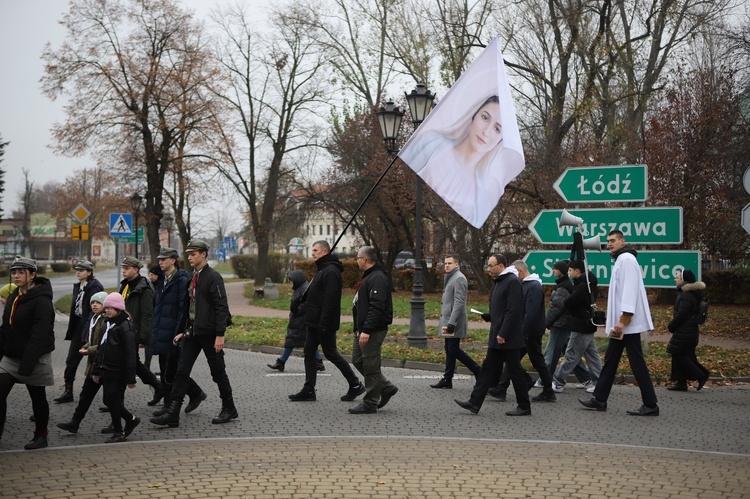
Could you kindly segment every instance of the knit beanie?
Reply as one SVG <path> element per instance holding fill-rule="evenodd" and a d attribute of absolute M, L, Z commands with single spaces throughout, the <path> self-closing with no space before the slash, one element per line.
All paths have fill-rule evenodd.
<path fill-rule="evenodd" d="M 96 302 L 102 304 L 103 306 L 105 299 L 106 299 L 108 295 L 106 292 L 102 291 L 96 293 L 92 295 L 90 299 L 90 303 Z"/>
<path fill-rule="evenodd" d="M 567 275 L 568 267 L 569 267 L 568 260 L 560 260 L 556 262 L 555 262 L 553 266 L 553 268 L 554 268 L 560 271 L 563 275 Z"/>
<path fill-rule="evenodd" d="M 123 311 L 126 309 L 124 300 L 121 294 L 114 292 L 108 295 L 103 302 L 103 306 L 106 308 L 108 307 Z"/>

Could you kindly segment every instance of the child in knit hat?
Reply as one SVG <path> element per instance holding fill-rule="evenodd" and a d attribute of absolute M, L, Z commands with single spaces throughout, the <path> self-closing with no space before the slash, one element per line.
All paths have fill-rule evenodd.
<path fill-rule="evenodd" d="M 84 418 L 101 386 L 92 379 L 93 368 L 96 354 L 106 318 L 104 314 L 104 302 L 108 294 L 102 291 L 91 296 L 90 301 L 92 315 L 85 327 L 85 343 L 79 351 L 80 354 L 88 359 L 85 371 L 85 380 L 79 398 L 79 402 L 70 421 L 56 424 L 60 428 L 75 434 L 78 430 L 80 423 Z"/>
<path fill-rule="evenodd" d="M 125 303 L 123 297 L 118 293 L 111 293 L 103 301 L 104 312 L 107 317 L 96 354 L 92 376 L 93 381 L 102 384 L 104 403 L 110 410 L 113 432 L 110 438 L 104 442 L 111 443 L 123 442 L 140 423 L 140 419 L 131 414 L 125 407 L 123 402 L 126 387 L 135 389 L 136 351 L 132 347 L 135 342 L 135 333 L 130 322 L 129 316 L 125 310 Z M 125 420 L 124 430 L 121 421 Z"/>

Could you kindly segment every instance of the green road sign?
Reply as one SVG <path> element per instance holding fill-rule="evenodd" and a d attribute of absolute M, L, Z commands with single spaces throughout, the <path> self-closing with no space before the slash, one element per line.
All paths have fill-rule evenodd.
<path fill-rule="evenodd" d="M 142 244 L 144 241 L 144 227 L 140 225 L 137 229 L 138 235 L 138 244 Z M 135 238 L 132 234 L 131 236 L 124 236 L 120 237 L 120 242 L 125 243 L 135 243 Z"/>
<path fill-rule="evenodd" d="M 700 281 L 701 275 L 701 257 L 699 251 L 680 250 L 670 251 L 655 251 L 645 250 L 638 252 L 637 259 L 639 263 L 646 287 L 655 288 L 671 288 L 675 286 L 674 273 L 684 269 L 691 269 Z M 552 266 L 556 261 L 570 258 L 570 251 L 542 250 L 535 250 L 527 253 L 524 257 L 531 273 L 537 273 L 545 284 L 554 284 L 555 280 L 552 270 Z M 613 261 L 608 251 L 599 252 L 587 251 L 586 256 L 588 267 L 596 275 L 599 286 L 609 286 Z"/>
<path fill-rule="evenodd" d="M 611 208 L 570 210 L 570 214 L 583 218 L 582 231 L 586 237 L 600 236 L 601 241 L 605 243 L 608 232 L 617 229 L 622 231 L 628 243 L 641 244 L 681 244 L 683 238 L 682 207 L 648 207 L 646 208 Z M 558 227 L 558 223 L 563 210 L 542 210 L 529 225 L 529 229 L 542 244 L 571 244 L 577 227 L 571 226 Z"/>
<path fill-rule="evenodd" d="M 622 165 L 618 166 L 605 166 L 568 168 L 556 181 L 552 186 L 566 202 L 576 203 L 620 202 L 644 201 L 648 198 L 647 187 L 647 165 Z"/>

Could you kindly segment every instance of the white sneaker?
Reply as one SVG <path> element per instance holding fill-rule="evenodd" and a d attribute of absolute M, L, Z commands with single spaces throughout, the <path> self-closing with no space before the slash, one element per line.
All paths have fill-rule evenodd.
<path fill-rule="evenodd" d="M 552 384 L 552 388 L 555 393 L 562 393 L 564 390 L 564 385 L 561 385 L 557 383 L 553 380 Z"/>
<path fill-rule="evenodd" d="M 576 386 L 577 389 L 587 389 L 595 385 L 593 383 L 591 380 L 588 380 L 581 383 L 578 383 Z"/>
<path fill-rule="evenodd" d="M 593 385 L 586 389 L 587 393 L 593 393 L 595 389 L 595 385 L 591 384 Z"/>
<path fill-rule="evenodd" d="M 537 379 L 534 385 L 533 384 L 533 388 L 543 388 L 543 385 L 541 379 Z"/>

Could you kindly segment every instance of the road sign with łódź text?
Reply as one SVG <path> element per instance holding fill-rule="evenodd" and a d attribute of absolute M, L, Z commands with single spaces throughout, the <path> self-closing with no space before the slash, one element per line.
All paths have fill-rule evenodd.
<path fill-rule="evenodd" d="M 648 207 L 646 208 L 610 208 L 569 210 L 571 214 L 583 219 L 583 232 L 586 237 L 599 236 L 601 241 L 605 243 L 608 232 L 621 229 L 627 242 L 637 244 L 681 244 L 683 237 L 683 219 L 681 207 Z M 541 210 L 528 226 L 530 230 L 541 243 L 548 244 L 572 244 L 576 226 L 558 226 L 562 210 Z"/>
<path fill-rule="evenodd" d="M 618 166 L 578 167 L 566 169 L 552 186 L 567 203 L 629 202 L 645 201 L 647 197 L 647 165 L 620 165 Z"/>
<path fill-rule="evenodd" d="M 646 287 L 655 288 L 675 288 L 674 273 L 686 269 L 692 270 L 700 281 L 701 275 L 701 256 L 699 251 L 681 250 L 667 251 L 657 251 L 645 250 L 638 252 L 637 258 Z M 555 284 L 555 278 L 552 272 L 552 267 L 556 261 L 570 259 L 570 251 L 544 250 L 535 250 L 527 253 L 523 259 L 529 268 L 529 272 L 538 274 L 544 284 Z M 586 258 L 589 269 L 596 275 L 599 286 L 609 286 L 612 267 L 614 263 L 608 251 L 599 252 L 587 251 Z"/>

